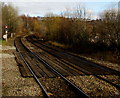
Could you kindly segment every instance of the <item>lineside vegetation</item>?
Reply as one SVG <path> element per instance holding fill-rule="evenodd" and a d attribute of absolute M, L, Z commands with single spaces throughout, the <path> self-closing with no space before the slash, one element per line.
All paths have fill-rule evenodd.
<path fill-rule="evenodd" d="M 38 36 L 36 37 L 43 37 L 48 40 L 51 41 L 56 42 L 69 46 L 68 49 L 76 52 L 86 54 L 90 56 L 91 55 L 95 56 L 95 55 L 99 58 L 108 60 L 119 63 L 120 55 L 120 14 L 114 9 L 107 10 L 102 13 L 101 12 L 100 19 L 94 20 L 90 20 L 90 16 L 87 12 L 84 7 L 78 6 L 76 8 L 73 13 L 72 11 L 66 10 L 66 12 L 61 15 L 56 15 L 52 13 L 48 13 L 45 17 L 32 17 L 23 15 L 18 17 L 18 13 L 16 9 L 10 5 L 7 5 L 3 4 L 2 9 L 2 20 L 3 22 L 2 31 L 4 35 L 5 30 L 4 28 L 7 24 L 9 28 L 9 34 L 14 33 L 16 33 L 16 35 L 23 34 L 34 34 Z M 105 56 L 101 56 L 98 54 L 101 54 Z M 91 53 L 96 53 L 94 54 L 94 55 Z M 107 57 L 105 55 L 106 53 Z"/>

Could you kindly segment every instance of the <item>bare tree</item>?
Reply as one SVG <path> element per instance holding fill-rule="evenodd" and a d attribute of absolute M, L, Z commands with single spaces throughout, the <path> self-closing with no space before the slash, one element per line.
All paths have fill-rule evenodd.
<path fill-rule="evenodd" d="M 119 16 L 118 11 L 114 10 L 116 9 L 113 9 L 105 11 L 102 17 L 103 23 L 104 21 L 104 25 L 106 32 L 106 37 L 108 40 L 108 42 L 106 42 L 113 46 L 117 48 L 119 47 L 120 43 L 120 28 L 119 21 L 120 23 L 119 18 Z"/>

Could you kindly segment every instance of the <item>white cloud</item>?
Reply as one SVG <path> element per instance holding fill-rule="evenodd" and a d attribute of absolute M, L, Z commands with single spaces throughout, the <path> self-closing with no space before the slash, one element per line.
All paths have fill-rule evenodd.
<path fill-rule="evenodd" d="M 1 2 L 119 2 L 119 0 L 58 0 L 60 1 L 56 0 L 1 0 Z"/>
<path fill-rule="evenodd" d="M 38 15 L 43 16 L 47 13 L 51 12 L 55 13 L 59 13 L 59 14 L 64 11 L 65 11 L 66 7 L 70 8 L 69 7 L 71 6 L 74 7 L 72 6 L 76 5 L 76 3 L 74 4 L 70 2 L 65 3 L 63 2 L 58 3 L 56 2 L 48 2 L 50 3 L 46 2 L 48 3 L 42 2 L 16 2 L 12 3 L 13 5 L 18 7 L 19 13 L 20 14 Z"/>
<path fill-rule="evenodd" d="M 82 3 L 83 5 L 81 6 L 86 7 L 88 15 L 88 17 L 90 17 L 94 19 L 94 18 L 98 17 L 97 15 L 101 10 L 103 7 L 99 6 L 100 5 L 98 2 L 96 6 L 95 3 L 99 1 L 100 2 L 104 1 L 102 2 L 114 1 L 112 0 L 105 0 L 107 1 L 103 0 L 105 1 L 101 0 L 85 0 L 84 1 L 82 0 L 66 0 L 62 1 L 64 0 L 59 1 L 55 0 L 4 0 L 4 3 L 5 2 L 11 2 L 14 6 L 18 7 L 19 12 L 20 16 L 22 14 L 28 14 L 34 16 L 32 15 L 37 16 L 43 16 L 47 13 L 52 12 L 56 14 L 60 14 L 60 13 L 65 11 L 67 7 L 71 13 L 73 11 L 76 9 L 76 5 L 79 4 L 77 1 L 82 1 Z M 91 3 L 94 5 L 87 7 L 83 4 L 85 4 L 85 1 L 93 2 Z M 3 1 L 3 0 L 0 0 L 2 1 Z M 117 0 L 113 0 L 115 1 Z"/>

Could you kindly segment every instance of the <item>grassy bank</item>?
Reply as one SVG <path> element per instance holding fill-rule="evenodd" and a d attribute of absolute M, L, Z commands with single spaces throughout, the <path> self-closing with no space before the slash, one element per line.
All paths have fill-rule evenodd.
<path fill-rule="evenodd" d="M 6 45 L 8 43 L 4 40 L 0 40 L 0 45 Z"/>
<path fill-rule="evenodd" d="M 14 41 L 13 39 L 8 39 L 7 43 L 6 40 L 0 40 L 0 45 L 5 46 L 10 46 L 14 44 L 13 40 Z"/>

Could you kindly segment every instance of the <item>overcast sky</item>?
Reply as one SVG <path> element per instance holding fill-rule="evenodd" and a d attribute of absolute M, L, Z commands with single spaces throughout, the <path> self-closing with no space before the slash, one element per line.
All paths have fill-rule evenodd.
<path fill-rule="evenodd" d="M 120 0 L 0 0 L 3 2 L 118 2 Z"/>
<path fill-rule="evenodd" d="M 99 13 L 100 13 L 106 9 L 111 8 L 109 7 L 114 7 L 118 4 L 116 3 L 120 0 L 84 0 L 84 3 L 83 0 L 59 0 L 61 1 L 53 0 L 0 0 L 7 3 L 9 2 L 12 3 L 16 8 L 17 6 L 20 15 L 22 14 L 26 14 L 27 16 L 27 14 L 31 16 L 43 16 L 47 13 L 51 12 L 57 14 L 61 14 L 61 12 L 63 12 L 67 9 L 71 10 L 75 9 L 77 5 L 81 4 L 84 8 L 85 7 L 88 13 L 91 13 L 91 18 L 94 19 L 99 18 Z"/>

